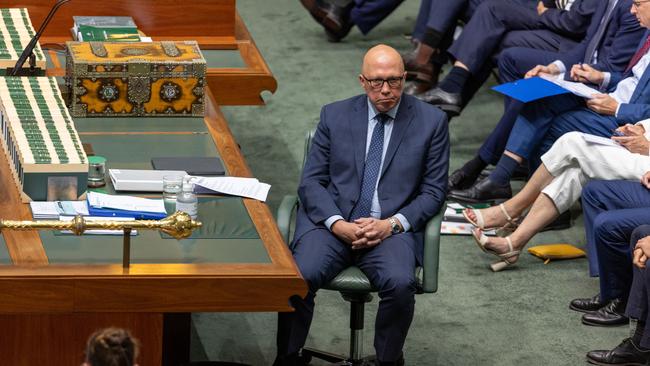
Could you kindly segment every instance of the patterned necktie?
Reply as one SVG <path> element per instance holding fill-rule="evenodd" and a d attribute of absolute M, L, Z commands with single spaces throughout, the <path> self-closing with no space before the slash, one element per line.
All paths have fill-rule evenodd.
<path fill-rule="evenodd" d="M 376 116 L 377 123 L 374 128 L 366 157 L 364 169 L 364 173 L 361 184 L 360 196 L 358 202 L 354 207 L 350 216 L 350 221 L 364 217 L 370 217 L 372 201 L 378 176 L 380 171 L 384 140 L 384 123 L 390 119 L 388 115 L 381 113 Z"/>
<path fill-rule="evenodd" d="M 642 47 L 638 49 L 636 53 L 634 54 L 627 67 L 625 71 L 625 73 L 629 72 L 638 62 L 648 51 L 650 48 L 650 37 L 649 35 Z"/>
<path fill-rule="evenodd" d="M 617 2 L 617 0 L 609 0 L 607 8 L 603 15 L 602 19 L 597 30 L 595 34 L 589 42 L 588 46 L 587 46 L 583 62 L 588 64 L 592 62 L 595 53 L 601 41 L 613 12 L 613 9 Z"/>

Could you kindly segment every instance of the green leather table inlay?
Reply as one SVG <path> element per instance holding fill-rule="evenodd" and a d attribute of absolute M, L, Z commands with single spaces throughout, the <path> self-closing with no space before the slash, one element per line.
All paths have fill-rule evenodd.
<path fill-rule="evenodd" d="M 4 238 L 1 234 L 0 237 L 0 265 L 8 265 L 12 263 L 10 256 L 8 252 L 7 247 L 5 244 Z"/>
<path fill-rule="evenodd" d="M 183 131 L 196 132 L 207 132 L 207 128 L 202 117 L 160 117 L 138 118 L 120 118 L 116 117 L 112 118 L 99 117 L 97 118 L 74 118 L 75 126 L 78 132 L 82 133 L 87 132 L 179 132 Z"/>

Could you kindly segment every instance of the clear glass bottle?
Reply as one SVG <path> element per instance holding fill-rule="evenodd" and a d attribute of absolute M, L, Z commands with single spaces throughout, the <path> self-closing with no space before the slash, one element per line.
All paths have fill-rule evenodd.
<path fill-rule="evenodd" d="M 195 194 L 193 193 L 194 183 L 191 182 L 191 176 L 185 176 L 182 186 L 182 192 L 177 196 L 176 203 L 176 210 L 185 212 L 190 215 L 192 219 L 196 219 L 198 212 L 198 200 Z"/>

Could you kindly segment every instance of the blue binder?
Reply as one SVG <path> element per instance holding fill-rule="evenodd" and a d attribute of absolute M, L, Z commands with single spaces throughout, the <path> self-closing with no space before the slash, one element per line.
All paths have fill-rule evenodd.
<path fill-rule="evenodd" d="M 134 218 L 140 220 L 156 220 L 165 218 L 168 215 L 165 213 L 151 212 L 137 211 L 132 211 L 116 209 L 100 207 L 93 207 L 88 203 L 89 216 L 110 217 L 127 217 Z"/>
<path fill-rule="evenodd" d="M 551 82 L 538 77 L 534 77 L 526 79 L 522 79 L 512 82 L 499 85 L 492 88 L 493 90 L 525 103 L 547 97 L 571 92 Z"/>

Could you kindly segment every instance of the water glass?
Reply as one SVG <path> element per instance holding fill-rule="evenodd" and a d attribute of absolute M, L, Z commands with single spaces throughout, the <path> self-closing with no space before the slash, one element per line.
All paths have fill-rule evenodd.
<path fill-rule="evenodd" d="M 178 194 L 180 194 L 182 189 L 183 175 L 167 175 L 163 177 L 163 199 L 165 206 L 166 212 L 172 214 L 176 209 L 176 202 Z"/>

